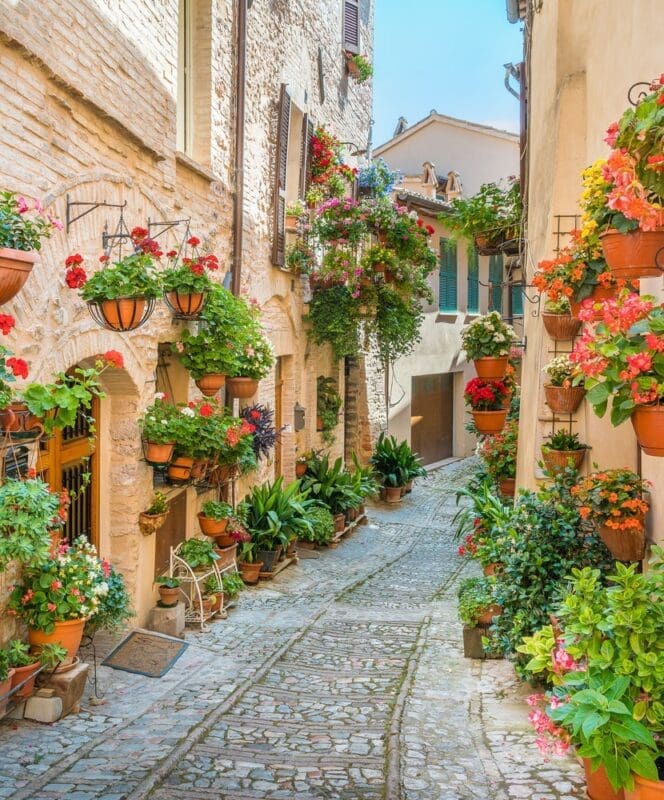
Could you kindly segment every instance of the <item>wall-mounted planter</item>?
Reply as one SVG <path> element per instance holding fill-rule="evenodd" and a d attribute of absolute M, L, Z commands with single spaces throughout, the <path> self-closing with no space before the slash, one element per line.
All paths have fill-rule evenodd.
<path fill-rule="evenodd" d="M 544 389 L 546 402 L 553 413 L 567 415 L 573 414 L 578 408 L 585 395 L 585 388 L 578 386 L 562 387 L 545 384 Z"/>
<path fill-rule="evenodd" d="M 556 341 L 564 341 L 573 339 L 578 332 L 581 326 L 581 321 L 570 315 L 543 313 L 542 318 L 545 329 L 551 338 Z"/>
<path fill-rule="evenodd" d="M 664 405 L 638 405 L 631 416 L 631 421 L 639 443 L 645 453 L 651 456 L 664 457 Z"/>
<path fill-rule="evenodd" d="M 225 383 L 225 374 L 212 373 L 201 377 L 194 382 L 204 396 L 209 397 L 215 396 Z"/>
<path fill-rule="evenodd" d="M 104 300 L 98 303 L 88 302 L 88 310 L 97 324 L 110 330 L 118 332 L 126 332 L 134 330 L 143 325 L 151 315 L 154 309 L 154 299 L 142 297 L 125 297 L 114 299 Z"/>
<path fill-rule="evenodd" d="M 0 248 L 0 304 L 6 303 L 18 294 L 27 280 L 32 269 L 39 257 L 37 251 L 23 251 L 11 248 Z"/>
<path fill-rule="evenodd" d="M 664 265 L 664 228 L 652 231 L 636 230 L 625 234 L 612 230 L 600 235 L 603 252 L 608 266 L 615 277 L 621 279 L 630 280 L 646 277 L 655 277 L 663 275 Z"/>

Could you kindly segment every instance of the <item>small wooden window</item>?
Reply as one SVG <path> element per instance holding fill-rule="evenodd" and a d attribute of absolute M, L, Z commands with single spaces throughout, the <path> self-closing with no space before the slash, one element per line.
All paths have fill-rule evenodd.
<path fill-rule="evenodd" d="M 458 301 L 457 295 L 458 275 L 457 250 L 456 244 L 450 243 L 441 237 L 440 242 L 439 296 L 439 310 L 444 313 L 456 312 Z"/>
<path fill-rule="evenodd" d="M 273 265 L 278 266 L 285 266 L 285 219 L 286 197 L 286 185 L 288 169 L 288 148 L 290 123 L 291 101 L 286 85 L 282 84 L 279 104 L 277 125 L 276 164 L 274 203 Z"/>
<path fill-rule="evenodd" d="M 343 0 L 343 50 L 357 55 L 360 51 L 360 27 L 359 4 L 358 0 Z"/>

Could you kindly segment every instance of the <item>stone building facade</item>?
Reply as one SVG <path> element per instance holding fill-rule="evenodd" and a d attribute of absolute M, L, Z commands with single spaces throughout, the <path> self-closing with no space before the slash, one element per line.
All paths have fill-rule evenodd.
<path fill-rule="evenodd" d="M 126 204 L 122 213 L 129 227 L 151 221 L 187 219 L 206 250 L 217 253 L 223 271 L 237 269 L 233 210 L 240 179 L 244 190 L 240 287 L 262 305 L 266 330 L 278 357 L 278 368 L 261 384 L 256 400 L 275 408 L 284 432 L 277 457 L 250 478 L 263 480 L 276 472 L 292 478 L 296 451 L 321 445 L 315 430 L 316 378 L 319 374 L 337 376 L 343 397 L 345 372 L 326 349 L 309 345 L 304 327 L 302 286 L 292 275 L 274 266 L 273 249 L 278 120 L 283 83 L 292 99 L 288 140 L 288 200 L 298 195 L 301 150 L 306 134 L 304 114 L 359 150 L 367 140 L 371 110 L 371 84 L 359 86 L 347 77 L 343 52 L 349 18 L 361 51 L 372 57 L 373 0 L 259 0 L 246 9 L 246 51 L 244 165 L 237 166 L 238 20 L 243 0 L 71 0 L 19 0 L 0 7 L 0 115 L 0 187 L 43 200 L 47 210 L 66 220 L 68 203 Z M 70 218 L 90 211 L 44 244 L 40 258 L 22 292 L 2 310 L 15 316 L 18 325 L 6 344 L 30 363 L 30 379 L 45 380 L 111 348 L 122 352 L 126 366 L 106 379 L 98 416 L 98 440 L 93 460 L 94 536 L 101 552 L 123 572 L 133 596 L 137 624 L 143 624 L 155 597 L 153 578 L 163 564 L 163 546 L 156 536 L 144 537 L 137 526 L 138 513 L 148 505 L 153 491 L 153 470 L 143 461 L 137 420 L 157 389 L 170 388 L 178 402 L 193 394 L 187 373 L 166 353 L 181 329 L 162 302 L 145 326 L 131 333 L 113 333 L 96 326 L 78 295 L 65 287 L 63 263 L 68 253 L 79 252 L 93 265 L 101 251 L 101 234 L 106 224 L 112 233 L 121 213 L 117 207 L 70 205 Z M 189 488 L 167 490 L 173 507 L 170 534 L 174 541 L 197 533 L 196 513 L 207 496 Z M 295 402 L 306 408 L 304 430 L 294 433 Z M 344 451 L 344 424 L 341 418 L 333 453 Z M 167 244 L 183 231 L 178 225 L 160 239 Z M 0 576 L 0 605 L 12 576 Z M 0 641 L 10 632 L 6 621 L 0 629 Z"/>

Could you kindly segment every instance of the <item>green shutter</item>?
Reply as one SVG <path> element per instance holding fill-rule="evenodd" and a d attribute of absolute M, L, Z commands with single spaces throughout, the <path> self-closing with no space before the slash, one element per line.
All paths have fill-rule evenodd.
<path fill-rule="evenodd" d="M 489 272 L 489 281 L 491 286 L 490 291 L 490 310 L 496 310 L 502 314 L 503 310 L 503 259 L 502 255 L 490 255 Z"/>
<path fill-rule="evenodd" d="M 439 293 L 439 310 L 442 312 L 456 312 L 457 308 L 457 282 L 458 278 L 457 255 L 457 249 L 455 244 L 448 245 L 445 239 L 441 238 L 440 243 Z"/>
<path fill-rule="evenodd" d="M 479 261 L 477 251 L 473 245 L 469 245 L 467 253 L 467 272 L 468 292 L 467 309 L 468 313 L 475 314 L 479 313 Z"/>
<path fill-rule="evenodd" d="M 523 316 L 523 282 L 519 281 L 511 288 L 512 294 L 512 316 Z"/>

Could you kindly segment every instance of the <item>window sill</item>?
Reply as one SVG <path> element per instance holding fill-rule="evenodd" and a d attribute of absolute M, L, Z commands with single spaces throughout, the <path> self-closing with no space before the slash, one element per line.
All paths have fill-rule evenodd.
<path fill-rule="evenodd" d="M 460 312 L 440 312 L 440 310 L 435 320 L 436 324 L 441 323 L 455 323 L 457 320 Z"/>
<path fill-rule="evenodd" d="M 185 167 L 196 174 L 210 182 L 219 182 L 219 178 L 206 166 L 196 161 L 182 151 L 176 151 L 175 156 L 177 163 Z"/>
<path fill-rule="evenodd" d="M 464 324 L 469 322 L 481 316 L 481 312 L 479 311 L 475 311 L 473 312 L 466 312 L 465 318 L 464 320 Z"/>

